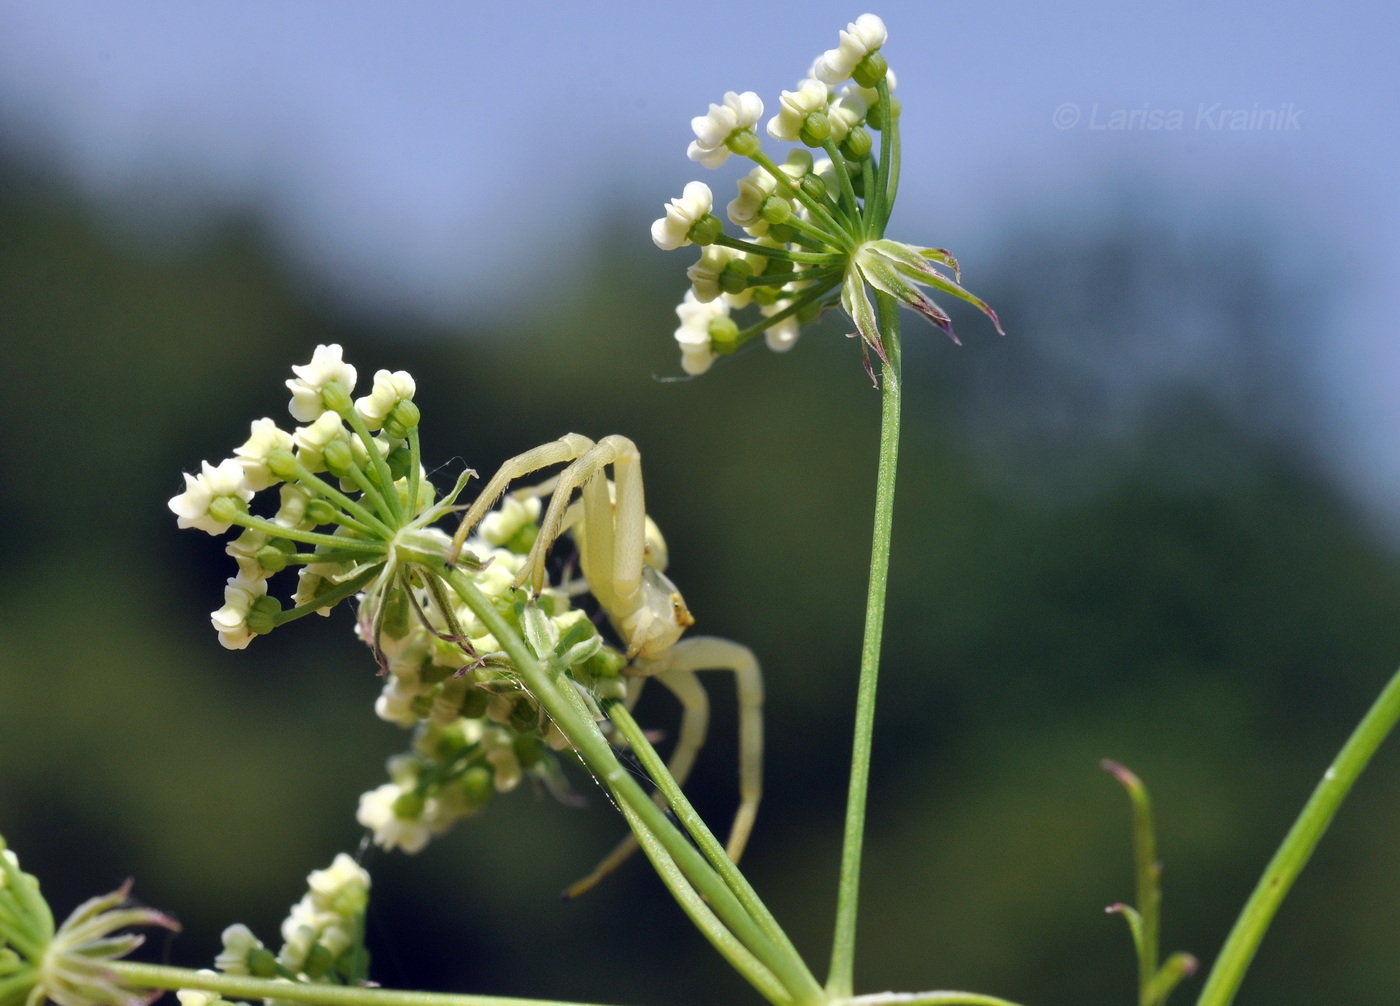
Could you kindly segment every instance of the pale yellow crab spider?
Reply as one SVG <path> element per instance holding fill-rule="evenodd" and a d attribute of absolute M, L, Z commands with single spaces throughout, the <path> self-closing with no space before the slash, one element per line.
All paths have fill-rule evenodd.
<path fill-rule="evenodd" d="M 513 481 L 557 464 L 567 464 L 557 477 L 544 484 L 516 491 L 521 497 L 552 495 L 534 545 L 517 578 L 517 586 L 529 581 L 537 594 L 545 586 L 545 554 L 562 532 L 571 532 L 578 547 L 582 576 L 624 644 L 630 663 L 623 673 L 632 678 L 625 703 L 634 707 L 647 678 L 655 677 L 675 695 L 682 707 L 681 729 L 667 767 L 679 786 L 684 782 L 707 735 L 709 699 L 695 672 L 702 670 L 725 670 L 734 672 L 739 705 L 739 805 L 725 850 L 737 862 L 751 832 L 761 794 L 763 684 L 760 668 L 751 651 L 735 642 L 713 637 L 679 638 L 695 622 L 678 591 L 663 572 L 667 557 L 664 540 L 646 512 L 639 453 L 631 440 L 617 435 L 596 442 L 577 434 L 569 434 L 506 461 L 466 511 L 448 556 L 454 562 L 468 536 Z M 589 876 L 569 889 L 568 895 L 582 893 L 622 862 L 637 846 L 629 836 Z M 571 501 L 577 489 L 581 501 Z M 612 480 L 604 474 L 611 465 Z"/>

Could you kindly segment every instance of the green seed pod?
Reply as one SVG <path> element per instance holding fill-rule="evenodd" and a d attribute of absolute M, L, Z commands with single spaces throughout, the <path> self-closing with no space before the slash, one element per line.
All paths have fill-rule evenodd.
<path fill-rule="evenodd" d="M 536 734 L 518 734 L 513 741 L 513 746 L 517 757 L 523 768 L 529 768 L 538 763 L 543 755 L 544 748 L 541 740 Z"/>
<path fill-rule="evenodd" d="M 220 496 L 211 500 L 207 508 L 209 516 L 221 523 L 233 523 L 235 518 L 248 512 L 246 502 L 235 496 Z"/>
<path fill-rule="evenodd" d="M 730 317 L 719 317 L 712 320 L 709 324 L 708 329 L 714 351 L 718 353 L 732 352 L 736 347 L 735 343 L 739 330 L 737 324 Z"/>
<path fill-rule="evenodd" d="M 250 951 L 246 959 L 246 965 L 251 976 L 261 978 L 272 978 L 278 974 L 278 965 L 275 954 L 271 951 L 264 947 L 256 947 Z"/>
<path fill-rule="evenodd" d="M 873 142 L 869 132 L 860 126 L 852 128 L 840 147 L 841 152 L 849 159 L 859 161 L 868 157 L 873 146 Z"/>
<path fill-rule="evenodd" d="M 485 716 L 490 697 L 486 692 L 477 687 L 473 687 L 468 689 L 463 698 L 459 714 L 469 719 L 478 719 Z"/>
<path fill-rule="evenodd" d="M 305 517 L 315 526 L 333 523 L 338 511 L 332 504 L 323 499 L 315 499 L 308 502 L 305 512 Z"/>
<path fill-rule="evenodd" d="M 781 295 L 779 290 L 773 287 L 760 286 L 752 289 L 752 295 L 754 302 L 762 306 L 769 306 L 775 303 Z"/>
<path fill-rule="evenodd" d="M 354 454 L 348 442 L 342 439 L 336 439 L 328 443 L 323 450 L 322 454 L 325 465 L 330 472 L 338 477 L 347 477 L 354 467 L 355 462 Z"/>
<path fill-rule="evenodd" d="M 686 236 L 696 245 L 705 246 L 712 243 L 723 234 L 724 226 L 722 221 L 713 214 L 705 214 L 694 223 Z"/>
<path fill-rule="evenodd" d="M 825 199 L 827 194 L 827 186 L 824 180 L 818 175 L 814 173 L 809 173 L 802 178 L 800 184 L 804 193 L 814 200 L 821 201 Z"/>
<path fill-rule="evenodd" d="M 461 777 L 459 783 L 467 803 L 474 807 L 481 807 L 488 803 L 495 793 L 493 775 L 490 769 L 481 765 L 476 765 L 466 770 Z"/>
<path fill-rule="evenodd" d="M 402 792 L 393 803 L 393 813 L 399 820 L 413 820 L 419 818 L 424 810 L 425 798 L 415 790 Z"/>
<path fill-rule="evenodd" d="M 325 976 L 331 969 L 335 961 L 330 951 L 319 942 L 312 945 L 308 952 L 302 969 L 308 977 L 315 981 Z"/>
<path fill-rule="evenodd" d="M 330 381 L 321 388 L 321 400 L 328 410 L 343 414 L 352 408 L 352 402 L 348 390 L 338 381 Z"/>
<path fill-rule="evenodd" d="M 792 214 L 792 206 L 788 200 L 780 196 L 772 195 L 765 200 L 760 209 L 759 216 L 770 224 L 783 224 Z"/>
<path fill-rule="evenodd" d="M 412 452 L 405 445 L 400 445 L 391 451 L 386 459 L 392 478 L 396 481 L 407 476 Z"/>
<path fill-rule="evenodd" d="M 399 440 L 406 437 L 408 431 L 417 427 L 420 420 L 420 411 L 414 402 L 405 400 L 399 402 L 390 412 L 383 423 L 383 430 L 392 439 Z"/>
<path fill-rule="evenodd" d="M 297 461 L 294 453 L 289 450 L 278 448 L 267 453 L 266 464 L 270 472 L 282 479 L 287 480 L 294 478 L 296 473 Z"/>
<path fill-rule="evenodd" d="M 732 153 L 745 157 L 750 157 L 761 149 L 761 142 L 752 129 L 743 129 L 732 132 L 726 141 L 726 145 Z"/>
<path fill-rule="evenodd" d="M 875 87 L 878 82 L 885 78 L 889 67 L 885 58 L 879 51 L 869 53 L 855 65 L 852 76 L 856 83 L 862 87 L 868 88 Z"/>
<path fill-rule="evenodd" d="M 729 262 L 721 272 L 718 279 L 718 285 L 723 292 L 733 294 L 741 293 L 747 288 L 749 279 L 754 273 L 753 266 L 747 261 L 743 259 L 734 259 Z"/>
<path fill-rule="evenodd" d="M 810 147 L 820 147 L 829 136 L 831 131 L 829 119 L 824 112 L 817 111 L 808 114 L 804 120 L 798 136 L 803 143 Z"/>
<path fill-rule="evenodd" d="M 257 552 L 256 557 L 260 567 L 269 573 L 277 573 L 286 568 L 288 557 L 286 551 L 274 544 L 269 543 Z"/>
<path fill-rule="evenodd" d="M 263 595 L 253 600 L 245 620 L 248 629 L 255 634 L 263 635 L 270 632 L 276 627 L 282 608 L 281 603 L 277 598 L 270 595 Z"/>

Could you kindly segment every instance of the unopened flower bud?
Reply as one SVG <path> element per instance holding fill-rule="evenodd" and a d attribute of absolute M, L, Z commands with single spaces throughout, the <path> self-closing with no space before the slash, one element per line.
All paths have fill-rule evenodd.
<path fill-rule="evenodd" d="M 821 111 L 816 111 L 808 114 L 803 121 L 799 133 L 799 137 L 804 144 L 811 147 L 820 147 L 825 139 L 831 135 L 831 126 L 826 113 Z"/>
<path fill-rule="evenodd" d="M 723 234 L 723 223 L 714 214 L 706 213 L 693 224 L 687 235 L 688 239 L 697 245 L 702 246 L 712 244 L 717 238 Z"/>
<path fill-rule="evenodd" d="M 841 152 L 848 158 L 852 160 L 862 160 L 869 155 L 873 145 L 872 139 L 868 131 L 858 126 L 851 129 L 840 147 Z"/>
<path fill-rule="evenodd" d="M 875 87 L 878 82 L 885 77 L 888 70 L 888 64 L 883 54 L 878 51 L 869 53 L 856 64 L 852 77 L 859 86 L 868 88 Z"/>

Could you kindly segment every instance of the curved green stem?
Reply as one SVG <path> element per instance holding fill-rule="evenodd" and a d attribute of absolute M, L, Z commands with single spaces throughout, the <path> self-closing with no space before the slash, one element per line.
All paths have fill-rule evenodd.
<path fill-rule="evenodd" d="M 864 639 L 861 657 L 852 761 L 842 853 L 835 932 L 827 990 L 830 996 L 848 997 L 852 994 L 856 923 L 861 859 L 872 742 L 876 690 L 888 574 L 900 422 L 901 350 L 897 302 L 889 294 L 875 293 L 879 325 L 889 365 L 883 369 L 881 427 L 874 524 Z"/>
<path fill-rule="evenodd" d="M 1273 917 L 1361 772 L 1400 717 L 1400 672 L 1396 672 L 1355 729 L 1326 772 L 1258 882 L 1212 968 L 1198 1001 L 1198 1006 L 1229 1006 Z"/>
<path fill-rule="evenodd" d="M 880 103 L 884 111 L 883 128 L 881 132 L 881 147 L 877 178 L 872 191 L 867 187 L 867 238 L 876 239 L 883 237 L 893 205 L 898 185 L 897 118 L 895 114 L 887 80 L 882 78 L 876 85 Z"/>
<path fill-rule="evenodd" d="M 325 546 L 338 552 L 347 551 L 359 553 L 361 558 L 374 555 L 384 555 L 387 550 L 383 541 L 371 539 L 355 539 L 323 533 L 289 528 L 270 520 L 245 513 L 237 516 L 231 522 L 241 527 L 264 532 L 273 537 L 314 545 Z M 314 555 L 312 561 L 316 562 L 325 561 Z"/>
<path fill-rule="evenodd" d="M 131 986 L 165 990 L 200 989 L 251 1000 L 273 999 L 303 1003 L 309 1006 L 585 1006 L 577 1003 L 478 995 L 420 992 L 356 986 L 303 984 L 244 976 L 239 976 L 122 960 L 104 964 Z"/>
<path fill-rule="evenodd" d="M 736 349 L 773 325 L 794 315 L 829 292 L 836 286 L 836 281 L 818 283 L 795 299 L 785 308 L 740 331 L 735 338 L 733 344 Z"/>
<path fill-rule="evenodd" d="M 773 943 L 697 849 L 642 789 L 630 772 L 623 766 L 571 687 L 561 683 L 541 664 L 491 602 L 461 570 L 444 568 L 437 571 L 501 644 L 535 700 L 548 712 L 590 772 L 621 803 L 625 803 L 659 841 L 688 881 L 707 900 L 718 920 L 779 980 L 796 1003 L 814 1003 L 823 999 L 821 989 L 800 957 Z M 714 943 L 720 935 L 707 931 L 705 935 Z"/>
<path fill-rule="evenodd" d="M 857 200 L 845 159 L 829 135 L 823 142 L 822 146 L 830 159 L 838 179 L 842 200 L 854 225 L 853 229 L 860 230 L 860 205 Z"/>
<path fill-rule="evenodd" d="M 797 951 L 774 917 L 689 801 L 622 701 L 614 701 L 607 706 L 606 713 L 628 743 L 682 825 L 749 913 L 773 941 L 795 956 Z"/>

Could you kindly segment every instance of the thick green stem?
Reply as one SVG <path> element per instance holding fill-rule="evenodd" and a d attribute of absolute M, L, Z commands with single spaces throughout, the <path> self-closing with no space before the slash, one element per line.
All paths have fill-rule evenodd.
<path fill-rule="evenodd" d="M 356 986 L 299 984 L 247 976 L 238 976 L 127 961 L 116 961 L 104 965 L 131 986 L 165 990 L 200 989 L 249 1000 L 275 999 L 303 1003 L 309 1006 L 585 1006 L 577 1003 L 478 995 L 420 992 Z"/>
<path fill-rule="evenodd" d="M 835 932 L 827 990 L 832 997 L 849 997 L 852 992 L 859 881 L 872 743 L 876 689 L 888 574 L 900 422 L 901 350 L 897 302 L 887 294 L 876 292 L 878 321 L 889 364 L 883 370 L 882 414 L 875 513 L 864 639 L 861 657 L 853 751 L 840 874 Z"/>
<path fill-rule="evenodd" d="M 691 842 L 654 803 L 618 759 L 597 725 L 539 662 L 493 604 L 460 569 L 439 570 L 455 592 L 502 645 L 535 700 L 548 712 L 590 772 L 621 803 L 625 803 L 664 847 L 689 882 L 708 901 L 718 919 L 779 980 L 795 1002 L 816 1002 L 823 998 L 820 987 L 800 957 L 774 944 Z"/>
<path fill-rule="evenodd" d="M 619 808 L 636 836 L 643 851 L 684 912 L 730 964 L 773 1004 L 791 1003 L 791 996 L 773 974 L 760 962 L 722 925 L 682 873 L 656 837 L 625 803 L 618 803 Z"/>
<path fill-rule="evenodd" d="M 745 908 L 774 942 L 795 956 L 797 952 L 785 933 L 734 862 L 730 860 L 723 846 L 706 825 L 665 766 L 663 761 L 623 703 L 613 701 L 606 709 L 607 714 L 634 752 L 678 819 Z"/>
<path fill-rule="evenodd" d="M 1390 680 L 1323 775 L 1305 807 L 1264 872 L 1241 913 L 1209 975 L 1198 1001 L 1198 1006 L 1229 1006 L 1259 945 L 1276 912 L 1362 771 L 1400 717 L 1400 671 Z"/>

